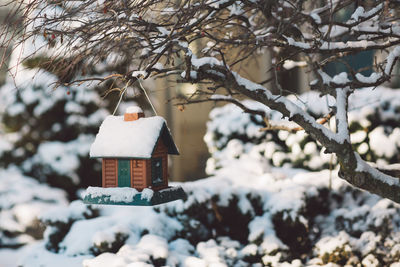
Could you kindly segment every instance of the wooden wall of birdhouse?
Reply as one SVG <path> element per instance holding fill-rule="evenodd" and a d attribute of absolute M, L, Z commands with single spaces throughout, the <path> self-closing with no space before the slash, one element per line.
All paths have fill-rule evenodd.
<path fill-rule="evenodd" d="M 105 187 L 117 187 L 118 165 L 117 159 L 108 159 L 108 158 L 102 160 L 102 186 Z"/>
<path fill-rule="evenodd" d="M 162 140 L 159 140 L 157 145 L 154 151 L 151 159 L 147 160 L 147 181 L 148 187 L 150 187 L 154 190 L 159 190 L 168 187 L 168 150 Z"/>
<path fill-rule="evenodd" d="M 168 148 L 161 139 L 159 139 L 150 159 L 120 158 L 103 158 L 102 163 L 102 187 L 133 187 L 140 191 L 146 188 L 151 188 L 154 190 L 160 190 L 168 187 Z"/>

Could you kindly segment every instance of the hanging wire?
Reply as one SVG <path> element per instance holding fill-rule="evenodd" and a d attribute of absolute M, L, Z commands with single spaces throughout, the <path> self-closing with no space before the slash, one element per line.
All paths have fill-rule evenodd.
<path fill-rule="evenodd" d="M 140 87 L 143 91 L 149 103 L 152 108 L 155 115 L 157 116 L 157 113 L 154 106 L 153 105 L 145 89 L 142 85 L 140 79 L 137 79 L 138 83 L 139 83 Z"/>
<path fill-rule="evenodd" d="M 128 81 L 125 86 L 122 90 L 119 100 L 112 114 L 112 115 L 116 115 L 115 114 L 122 100 L 123 96 L 124 95 L 126 91 L 128 86 L 129 86 L 130 81 Z"/>
<path fill-rule="evenodd" d="M 148 95 L 146 90 L 145 89 L 142 85 L 140 79 L 137 79 L 138 82 L 141 89 L 144 93 L 155 115 L 157 116 L 157 113 L 155 108 Z M 128 85 L 129 87 L 130 81 L 128 81 L 122 90 L 121 93 L 119 100 L 114 110 L 112 115 L 115 115 L 116 111 L 117 111 L 120 104 L 124 95 L 127 90 Z"/>

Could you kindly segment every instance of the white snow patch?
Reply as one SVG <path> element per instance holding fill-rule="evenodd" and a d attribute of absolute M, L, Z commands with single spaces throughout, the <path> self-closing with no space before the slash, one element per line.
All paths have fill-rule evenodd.
<path fill-rule="evenodd" d="M 144 188 L 141 193 L 141 198 L 142 200 L 145 199 L 148 201 L 150 201 L 152 199 L 154 192 L 154 191 L 148 188 Z"/>
<path fill-rule="evenodd" d="M 345 84 L 351 81 L 348 78 L 348 76 L 346 72 L 341 72 L 341 73 L 336 75 L 332 78 L 331 82 L 338 84 Z"/>
<path fill-rule="evenodd" d="M 335 251 L 336 250 L 340 250 L 342 249 L 349 252 L 351 251 L 351 249 L 349 245 L 349 237 L 347 233 L 343 231 L 341 231 L 338 236 L 333 237 L 331 236 L 327 236 L 323 238 L 317 242 L 316 246 L 319 252 L 319 255 L 322 256 L 326 253 L 329 254 Z"/>
<path fill-rule="evenodd" d="M 283 68 L 287 69 L 288 70 L 289 70 L 296 67 L 303 67 L 307 66 L 307 62 L 305 61 L 297 61 L 289 60 L 285 60 L 284 65 L 283 63 Z"/>
<path fill-rule="evenodd" d="M 321 19 L 319 15 L 317 13 L 313 12 L 309 15 L 314 19 L 315 23 L 319 24 L 321 23 Z"/>
<path fill-rule="evenodd" d="M 139 193 L 136 189 L 127 187 L 104 188 L 102 187 L 88 187 L 85 193 L 84 197 L 93 197 L 91 198 L 100 197 L 105 197 L 109 198 L 110 201 L 119 202 L 123 202 L 127 203 L 132 202 L 135 196 L 135 195 Z M 146 196 L 149 195 L 148 193 Z"/>
<path fill-rule="evenodd" d="M 142 78 L 147 76 L 148 75 L 147 71 L 133 71 L 132 73 L 132 77 L 138 78 Z"/>
<path fill-rule="evenodd" d="M 136 113 L 143 113 L 143 110 L 138 106 L 131 106 L 127 107 L 125 112 L 129 114 Z"/>
<path fill-rule="evenodd" d="M 141 118 L 135 121 L 124 121 L 123 116 L 108 116 L 101 125 L 95 140 L 90 149 L 90 157 L 127 157 L 150 158 L 159 136 L 162 128 L 165 123 L 163 118 L 158 116 L 146 118 Z"/>
<path fill-rule="evenodd" d="M 363 160 L 361 158 L 359 155 L 360 154 L 355 153 L 355 154 L 357 161 L 357 166 L 356 171 L 361 172 L 367 172 L 373 176 L 376 179 L 388 184 L 389 185 L 394 185 L 399 184 L 399 179 L 390 176 L 380 172 L 369 165 Z"/>
<path fill-rule="evenodd" d="M 367 77 L 358 72 L 356 75 L 355 74 L 357 80 L 358 80 L 363 83 L 368 83 L 373 84 L 377 82 L 382 76 L 382 73 L 378 73 L 375 72 L 371 73 L 369 77 Z"/>
<path fill-rule="evenodd" d="M 369 138 L 370 140 L 369 145 L 378 156 L 384 156 L 390 158 L 394 156 L 397 152 L 396 141 L 398 140 L 391 140 L 390 136 L 386 135 L 382 126 L 378 126 L 380 127 L 377 127 L 369 133 Z"/>

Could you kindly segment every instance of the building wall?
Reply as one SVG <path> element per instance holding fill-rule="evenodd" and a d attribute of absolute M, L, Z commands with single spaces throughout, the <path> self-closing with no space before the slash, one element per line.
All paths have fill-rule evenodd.
<path fill-rule="evenodd" d="M 155 151 L 153 153 L 152 157 L 155 158 L 162 158 L 162 165 L 163 183 L 161 186 L 153 187 L 151 179 L 152 179 L 151 168 L 151 159 L 147 160 L 148 164 L 147 170 L 148 170 L 149 175 L 147 175 L 148 182 L 148 186 L 152 186 L 153 190 L 154 189 L 157 190 L 168 187 L 168 152 L 167 148 L 164 143 L 160 139 L 158 143 L 157 143 Z"/>
<path fill-rule="evenodd" d="M 152 97 L 157 113 L 165 118 L 170 129 L 175 142 L 179 150 L 180 156 L 170 156 L 170 162 L 169 171 L 170 175 L 169 179 L 173 181 L 187 181 L 199 179 L 206 177 L 205 168 L 207 160 L 209 156 L 208 150 L 203 140 L 206 130 L 206 123 L 209 119 L 209 111 L 218 105 L 213 102 L 202 103 L 187 105 L 183 108 L 173 104 L 177 101 L 170 101 L 180 94 L 185 94 L 189 95 L 196 89 L 195 85 L 184 85 L 175 83 L 170 77 L 169 80 L 165 79 L 159 79 L 154 82 L 143 83 Z M 270 58 L 268 53 L 260 53 L 259 55 L 237 66 L 234 70 L 239 72 L 242 76 L 250 79 L 254 81 L 261 81 L 266 79 L 269 75 L 267 71 L 270 65 Z"/>
<path fill-rule="evenodd" d="M 146 180 L 145 178 L 147 174 L 146 169 L 146 160 L 140 159 L 135 159 L 131 160 L 131 186 L 137 189 L 142 189 L 146 187 Z"/>
<path fill-rule="evenodd" d="M 105 187 L 117 187 L 118 185 L 117 176 L 118 178 L 118 166 L 117 159 L 103 159 L 102 162 L 102 186 Z"/>

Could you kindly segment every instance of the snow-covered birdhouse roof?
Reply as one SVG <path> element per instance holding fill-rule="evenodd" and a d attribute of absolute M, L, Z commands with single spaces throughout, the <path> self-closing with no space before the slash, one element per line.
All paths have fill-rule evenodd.
<path fill-rule="evenodd" d="M 101 125 L 95 140 L 90 149 L 90 157 L 113 158 L 151 158 L 154 151 L 159 140 L 162 140 L 168 149 L 168 154 L 173 154 L 178 155 L 179 153 L 164 119 L 163 117 L 157 116 L 145 118 L 141 118 L 130 121 L 124 120 L 124 116 L 107 116 Z M 141 112 L 141 110 L 133 107 L 129 107 L 126 113 Z"/>

